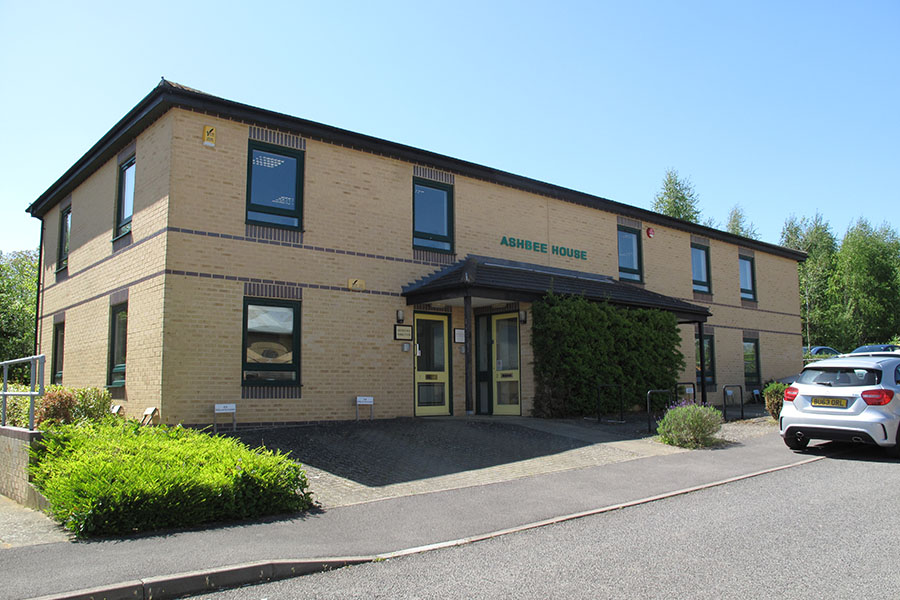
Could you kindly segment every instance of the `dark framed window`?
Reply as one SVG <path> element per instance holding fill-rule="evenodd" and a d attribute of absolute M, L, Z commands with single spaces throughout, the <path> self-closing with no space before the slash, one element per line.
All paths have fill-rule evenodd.
<path fill-rule="evenodd" d="M 244 385 L 300 385 L 300 302 L 295 301 L 253 298 L 244 298 L 243 335 L 242 381 Z"/>
<path fill-rule="evenodd" d="M 57 270 L 61 270 L 67 268 L 69 249 L 69 243 L 71 228 L 71 206 L 68 206 L 60 211 L 60 223 L 59 236 L 58 253 Z"/>
<path fill-rule="evenodd" d="M 755 285 L 755 263 L 753 258 L 749 257 L 739 256 L 740 295 L 742 299 L 754 301 L 757 299 Z"/>
<path fill-rule="evenodd" d="M 745 386 L 748 390 L 761 387 L 759 352 L 759 340 L 744 338 L 743 343 Z"/>
<path fill-rule="evenodd" d="M 693 290 L 697 292 L 711 293 L 709 251 L 708 247 L 695 244 L 691 244 L 691 262 L 692 268 Z"/>
<path fill-rule="evenodd" d="M 54 325 L 53 336 L 53 350 L 51 378 L 51 383 L 57 385 L 63 384 L 63 367 L 64 345 L 64 323 L 58 323 Z"/>
<path fill-rule="evenodd" d="M 715 353 L 714 336 L 711 334 L 703 334 L 706 369 L 706 376 L 705 381 L 707 390 L 711 390 L 716 384 Z M 695 334 L 696 379 L 697 385 L 701 385 L 701 372 L 699 342 L 699 336 Z"/>
<path fill-rule="evenodd" d="M 130 232 L 132 227 L 132 220 L 134 205 L 135 179 L 135 172 L 136 166 L 135 157 L 133 156 L 119 166 L 116 217 L 116 222 L 115 237 L 120 237 Z"/>
<path fill-rule="evenodd" d="M 120 387 L 125 385 L 126 369 L 127 327 L 127 317 L 128 307 L 126 302 L 111 307 L 109 346 L 109 365 L 108 386 L 113 387 Z"/>
<path fill-rule="evenodd" d="M 413 246 L 417 248 L 449 253 L 453 253 L 453 186 L 431 181 L 414 178 L 413 183 Z"/>
<path fill-rule="evenodd" d="M 251 141 L 248 148 L 247 202 L 246 222 L 290 229 L 300 229 L 302 222 L 302 210 L 304 159 L 304 153 L 277 146 Z"/>
<path fill-rule="evenodd" d="M 618 226 L 618 244 L 619 278 L 628 280 L 639 281 L 643 281 L 642 270 L 642 259 L 641 236 L 640 230 L 635 229 L 623 226 Z"/>

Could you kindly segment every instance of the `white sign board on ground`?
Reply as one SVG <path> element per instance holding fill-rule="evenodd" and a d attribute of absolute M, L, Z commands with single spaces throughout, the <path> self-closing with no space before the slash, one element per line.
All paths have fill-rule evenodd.
<path fill-rule="evenodd" d="M 359 407 L 367 405 L 370 407 L 370 420 L 374 419 L 374 396 L 356 396 L 356 416 L 357 422 L 359 419 Z"/>

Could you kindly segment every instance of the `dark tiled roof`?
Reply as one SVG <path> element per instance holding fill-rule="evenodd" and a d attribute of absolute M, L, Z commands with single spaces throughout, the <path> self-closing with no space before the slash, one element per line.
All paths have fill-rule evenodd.
<path fill-rule="evenodd" d="M 404 287 L 403 293 L 409 304 L 427 303 L 467 296 L 493 298 L 504 300 L 534 301 L 542 297 L 549 291 L 563 295 L 581 295 L 590 300 L 605 301 L 624 306 L 658 309 L 675 313 L 680 321 L 705 321 L 710 314 L 708 309 L 679 299 L 649 291 L 639 286 L 621 282 L 609 276 L 475 255 L 469 256 Z"/>

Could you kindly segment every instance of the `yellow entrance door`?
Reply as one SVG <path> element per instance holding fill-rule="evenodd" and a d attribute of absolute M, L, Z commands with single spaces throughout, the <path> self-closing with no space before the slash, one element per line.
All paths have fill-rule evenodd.
<path fill-rule="evenodd" d="M 520 393 L 519 326 L 517 313 L 492 315 L 493 349 L 492 353 L 493 387 L 493 415 L 521 415 Z"/>
<path fill-rule="evenodd" d="M 414 319 L 416 357 L 415 358 L 415 416 L 450 415 L 449 387 L 449 362 L 448 315 L 415 314 Z"/>

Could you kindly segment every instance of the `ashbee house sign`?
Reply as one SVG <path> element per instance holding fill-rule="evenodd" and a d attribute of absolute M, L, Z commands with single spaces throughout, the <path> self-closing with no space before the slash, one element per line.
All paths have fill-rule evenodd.
<path fill-rule="evenodd" d="M 539 253 L 578 259 L 583 260 L 587 260 L 587 251 L 559 245 L 554 245 L 547 243 L 509 236 L 502 236 L 500 243 L 501 246 Z"/>

